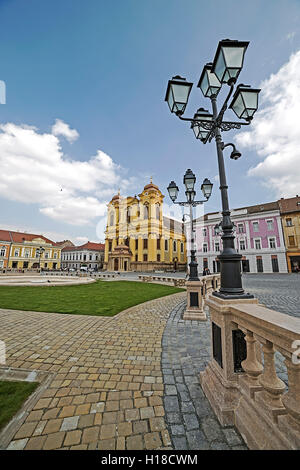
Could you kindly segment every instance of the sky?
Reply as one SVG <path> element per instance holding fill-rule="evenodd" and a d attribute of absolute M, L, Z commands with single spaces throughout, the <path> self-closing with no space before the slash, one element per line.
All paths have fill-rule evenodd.
<path fill-rule="evenodd" d="M 119 189 L 123 196 L 139 194 L 152 177 L 165 196 L 164 203 L 166 214 L 175 214 L 166 190 L 169 182 L 175 180 L 180 189 L 179 197 L 184 198 L 182 179 L 187 167 L 196 173 L 199 198 L 202 179 L 208 176 L 214 184 L 212 196 L 202 209 L 206 212 L 220 211 L 221 206 L 215 141 L 204 145 L 195 139 L 189 125 L 170 113 L 164 98 L 168 80 L 177 73 L 194 83 L 185 115 L 190 118 L 199 106 L 211 110 L 210 101 L 202 95 L 197 85 L 204 64 L 213 60 L 219 40 L 227 38 L 250 41 L 238 82 L 261 88 L 259 107 L 250 127 L 222 133 L 225 143 L 234 142 L 243 155 L 236 161 L 229 159 L 230 148 L 224 151 L 230 206 L 236 208 L 300 194 L 300 131 L 299 127 L 300 95 L 300 0 L 254 0 L 250 2 L 211 0 L 116 0 L 109 2 L 101 0 L 0 0 L 0 227 L 42 234 L 54 240 L 70 239 L 77 244 L 87 241 L 104 241 L 107 204 Z M 227 93 L 226 84 L 218 95 L 219 107 Z M 233 112 L 229 109 L 225 115 L 227 120 L 235 119 Z"/>

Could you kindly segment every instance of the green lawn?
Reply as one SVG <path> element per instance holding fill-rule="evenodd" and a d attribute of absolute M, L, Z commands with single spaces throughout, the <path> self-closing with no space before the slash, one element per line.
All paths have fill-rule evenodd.
<path fill-rule="evenodd" d="M 152 284 L 130 281 L 114 281 L 108 282 L 102 281 L 98 281 L 94 283 L 70 286 L 0 286 L 0 308 L 49 312 L 86 315 L 107 316 L 112 316 L 125 309 L 146 301 L 183 291 L 183 289 L 157 284 Z"/>
<path fill-rule="evenodd" d="M 33 382 L 23 382 L 0 381 L 0 430 L 7 424 L 21 407 L 25 401 L 37 387 L 40 384 Z"/>

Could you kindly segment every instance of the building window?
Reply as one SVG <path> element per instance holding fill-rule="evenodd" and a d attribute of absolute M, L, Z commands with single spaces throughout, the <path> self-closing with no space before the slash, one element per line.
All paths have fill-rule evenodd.
<path fill-rule="evenodd" d="M 269 231 L 273 231 L 274 227 L 273 226 L 273 220 L 267 220 L 267 230 Z"/>
<path fill-rule="evenodd" d="M 257 267 L 257 272 L 263 272 L 263 261 L 261 257 L 257 257 L 256 259 Z"/>
<path fill-rule="evenodd" d="M 160 205 L 158 204 L 157 203 L 155 207 L 156 213 L 156 219 L 159 219 L 160 217 Z"/>
<path fill-rule="evenodd" d="M 113 212 L 110 216 L 110 226 L 113 226 L 114 224 L 114 216 Z"/>
<path fill-rule="evenodd" d="M 288 236 L 288 242 L 289 246 L 295 246 L 295 237 L 293 236 Z"/>
<path fill-rule="evenodd" d="M 256 250 L 260 250 L 261 248 L 261 241 L 260 239 L 256 239 L 255 242 L 255 248 Z"/>
<path fill-rule="evenodd" d="M 238 226 L 238 232 L 240 233 L 244 233 L 244 225 L 241 223 L 239 223 Z"/>
<path fill-rule="evenodd" d="M 109 241 L 108 245 L 109 245 L 108 249 L 110 253 L 112 250 L 112 241 Z"/>
<path fill-rule="evenodd" d="M 184 251 L 184 244 L 185 243 L 181 242 L 181 252 L 183 255 Z"/>
<path fill-rule="evenodd" d="M 215 228 L 214 226 L 214 234 L 216 237 L 219 233 L 218 232 L 218 228 Z"/>
<path fill-rule="evenodd" d="M 144 205 L 144 220 L 148 219 L 149 217 L 149 210 L 148 205 Z"/>
<path fill-rule="evenodd" d="M 286 226 L 290 226 L 288 227 L 293 226 L 292 221 L 292 219 L 291 218 L 287 218 L 286 221 Z"/>
<path fill-rule="evenodd" d="M 219 242 L 215 242 L 215 251 L 218 252 L 220 251 L 220 247 Z"/>
<path fill-rule="evenodd" d="M 143 239 L 143 249 L 148 249 L 148 239 Z"/>
<path fill-rule="evenodd" d="M 168 241 L 166 238 L 165 243 L 165 251 L 168 251 Z"/>
<path fill-rule="evenodd" d="M 175 239 L 173 242 L 173 251 L 176 252 L 177 250 L 177 244 Z"/>
<path fill-rule="evenodd" d="M 143 257 L 143 261 L 146 262 L 147 262 L 148 258 L 147 254 L 144 254 Z"/>
<path fill-rule="evenodd" d="M 207 244 L 205 242 L 203 245 L 203 252 L 205 252 L 205 254 L 208 250 Z"/>
<path fill-rule="evenodd" d="M 245 245 L 245 241 L 244 240 L 240 240 L 240 250 L 243 251 L 246 249 Z"/>
<path fill-rule="evenodd" d="M 135 250 L 138 250 L 138 239 L 135 239 Z"/>
<path fill-rule="evenodd" d="M 24 257 L 27 258 L 31 257 L 30 256 L 30 250 L 29 249 L 25 249 Z"/>
<path fill-rule="evenodd" d="M 6 253 L 6 248 L 5 247 L 1 247 L 0 252 L 0 256 L 4 257 Z"/>
<path fill-rule="evenodd" d="M 272 271 L 275 272 L 279 272 L 279 269 L 278 260 L 277 256 L 272 256 L 271 260 L 272 264 Z"/>
<path fill-rule="evenodd" d="M 205 228 L 203 228 L 202 231 L 203 236 L 206 237 L 207 235 L 207 229 Z"/>
<path fill-rule="evenodd" d="M 157 254 L 157 261 L 160 262 L 161 260 L 160 254 Z"/>
<path fill-rule="evenodd" d="M 274 238 L 270 238 L 269 241 L 269 246 L 271 249 L 275 249 L 276 247 L 276 239 Z"/>
<path fill-rule="evenodd" d="M 125 245 L 129 247 L 129 242 L 130 244 L 129 238 L 126 238 L 125 241 Z"/>
<path fill-rule="evenodd" d="M 19 257 L 20 255 L 20 250 L 19 249 L 15 249 L 14 255 L 15 257 Z"/>
<path fill-rule="evenodd" d="M 136 253 L 135 258 L 136 263 L 138 260 L 138 255 Z"/>
<path fill-rule="evenodd" d="M 157 250 L 160 250 L 160 245 L 161 241 L 160 238 L 157 238 Z"/>
<path fill-rule="evenodd" d="M 253 222 L 253 230 L 254 232 L 258 232 L 259 230 L 259 223 L 257 222 Z"/>
<path fill-rule="evenodd" d="M 130 212 L 130 208 L 127 208 L 126 219 L 127 219 L 127 223 L 130 223 L 131 219 Z"/>

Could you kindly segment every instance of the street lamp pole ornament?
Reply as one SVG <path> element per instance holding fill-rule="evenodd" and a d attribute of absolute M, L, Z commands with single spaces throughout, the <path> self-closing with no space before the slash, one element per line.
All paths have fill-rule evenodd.
<path fill-rule="evenodd" d="M 196 192 L 195 189 L 196 177 L 191 169 L 187 169 L 185 174 L 183 180 L 186 190 L 185 192 L 187 200 L 185 201 L 176 201 L 178 195 L 179 189 L 174 181 L 171 181 L 167 189 L 170 197 L 173 203 L 185 207 L 189 207 L 190 213 L 183 216 L 183 223 L 184 221 L 184 216 L 189 214 L 191 227 L 190 234 L 191 250 L 191 260 L 189 265 L 190 269 L 189 274 L 189 281 L 199 281 L 198 272 L 198 265 L 196 259 L 196 251 L 194 233 L 193 211 L 193 207 L 207 202 L 211 195 L 213 185 L 208 178 L 205 178 L 201 186 L 201 189 L 206 200 L 201 200 L 195 201 Z"/>
<path fill-rule="evenodd" d="M 244 57 L 249 42 L 226 39 L 219 42 L 213 62 L 205 65 L 202 71 L 198 84 L 204 96 L 210 99 L 212 112 L 200 107 L 191 119 L 183 116 L 193 84 L 178 76 L 169 81 L 165 99 L 168 103 L 171 112 L 176 114 L 181 120 L 190 122 L 196 138 L 205 144 L 215 138 L 217 153 L 222 206 L 222 222 L 221 226 L 223 245 L 223 250 L 219 257 L 221 268 L 221 284 L 219 292 L 214 292 L 215 296 L 227 299 L 234 298 L 252 298 L 251 294 L 247 294 L 243 291 L 240 266 L 241 255 L 237 253 L 234 243 L 235 236 L 230 215 L 228 196 L 228 187 L 226 179 L 223 151 L 228 146 L 232 147 L 230 158 L 236 160 L 242 156 L 233 143 L 224 144 L 220 133 L 235 129 L 239 129 L 244 125 L 249 125 L 258 107 L 258 97 L 260 90 L 252 88 L 248 85 L 240 84 L 236 86 L 236 81 L 243 67 Z M 229 91 L 219 112 L 217 106 L 217 96 L 224 82 L 229 86 Z M 222 118 L 229 107 L 241 121 L 227 121 Z M 178 191 L 177 185 L 173 182 L 177 189 L 176 198 Z"/>

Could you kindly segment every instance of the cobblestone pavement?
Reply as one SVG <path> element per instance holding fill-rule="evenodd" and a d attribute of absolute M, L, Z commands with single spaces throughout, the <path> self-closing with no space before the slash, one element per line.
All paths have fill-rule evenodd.
<path fill-rule="evenodd" d="M 222 428 L 215 416 L 199 384 L 199 375 L 209 361 L 210 353 L 210 321 L 204 322 L 182 320 L 182 316 L 185 306 L 185 300 L 173 309 L 166 326 L 163 337 L 162 369 L 165 388 L 164 404 L 165 410 L 165 416 L 170 436 L 175 449 L 184 450 L 200 450 L 204 449 L 223 450 L 243 450 L 247 448 L 238 432 L 233 427 L 227 428 Z"/>
<path fill-rule="evenodd" d="M 151 301 L 129 309 L 114 317 L 100 317 L 6 310 L 0 310 L 0 322 L 1 326 L 0 339 L 6 342 L 8 366 L 32 370 L 40 370 L 54 372 L 56 376 L 37 402 L 23 424 L 15 434 L 8 447 L 10 449 L 86 449 L 127 450 L 172 448 L 164 417 L 163 397 L 164 389 L 161 367 L 162 336 L 170 312 L 186 294 L 180 293 Z"/>
<path fill-rule="evenodd" d="M 243 286 L 246 291 L 255 295 L 265 306 L 274 310 L 294 316 L 300 317 L 300 274 L 243 274 L 242 278 Z"/>

